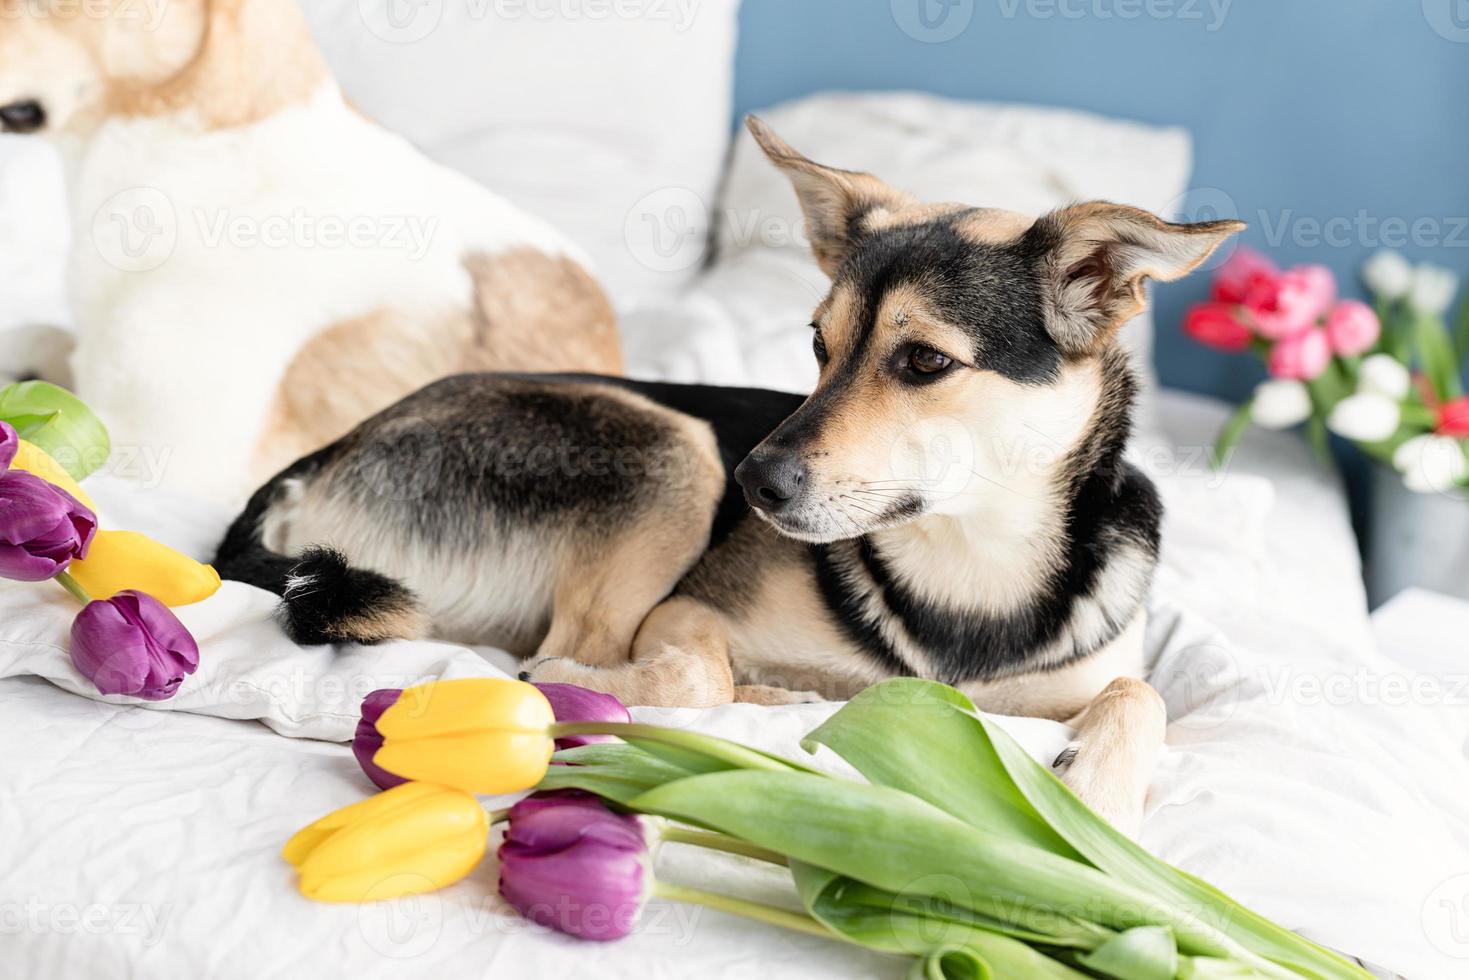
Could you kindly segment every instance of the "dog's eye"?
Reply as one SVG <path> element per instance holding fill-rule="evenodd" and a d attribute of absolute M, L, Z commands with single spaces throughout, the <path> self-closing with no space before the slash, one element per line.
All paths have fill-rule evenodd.
<path fill-rule="evenodd" d="M 911 370 L 920 375 L 935 375 L 949 368 L 953 363 L 952 358 L 932 348 L 924 346 L 915 346 L 909 354 L 908 365 Z"/>
<path fill-rule="evenodd" d="M 825 364 L 828 359 L 828 351 L 823 337 L 818 327 L 813 334 L 813 350 L 816 358 L 819 364 Z"/>

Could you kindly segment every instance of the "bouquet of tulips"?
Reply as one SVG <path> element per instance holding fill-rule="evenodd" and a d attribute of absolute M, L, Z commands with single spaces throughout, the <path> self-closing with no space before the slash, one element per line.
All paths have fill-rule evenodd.
<path fill-rule="evenodd" d="M 112 448 L 105 427 L 83 403 L 66 390 L 37 380 L 0 388 L 0 578 L 22 581 L 54 580 L 84 604 L 72 624 L 70 650 L 74 667 L 104 694 L 125 694 L 149 700 L 169 699 L 198 664 L 198 644 L 168 608 L 198 601 L 213 593 L 221 582 L 211 566 L 201 564 L 136 531 L 100 529 L 96 506 L 78 483 L 106 460 Z"/>
<path fill-rule="evenodd" d="M 1364 266 L 1363 277 L 1375 304 L 1338 299 L 1335 277 L 1325 266 L 1311 265 L 1281 270 L 1262 255 L 1242 246 L 1216 273 L 1211 301 L 1189 309 L 1183 327 L 1192 338 L 1220 350 L 1252 351 L 1264 359 L 1271 376 L 1238 411 L 1222 433 L 1215 457 L 1223 460 L 1250 423 L 1280 430 L 1302 424 L 1324 455 L 1329 431 L 1352 441 L 1369 456 L 1398 471 L 1409 488 L 1419 492 L 1461 492 L 1469 483 L 1469 402 L 1462 385 L 1462 364 L 1469 355 L 1469 296 L 1460 308 L 1455 329 L 1446 320 L 1459 282 L 1451 271 L 1423 263 L 1413 268 L 1398 252 L 1380 251 Z"/>
<path fill-rule="evenodd" d="M 1251 912 L 1207 884 L 1156 859 L 1103 821 L 952 687 L 915 679 L 890 680 L 866 690 L 808 735 L 802 744 L 811 753 L 824 746 L 849 763 L 863 779 L 831 776 L 804 763 L 700 733 L 634 723 L 616 700 L 569 686 L 482 678 L 439 681 L 402 691 L 377 691 L 366 701 L 354 750 L 383 793 L 337 811 L 297 833 L 284 848 L 305 896 L 324 901 L 373 901 L 440 888 L 467 876 L 483 858 L 491 825 L 506 822 L 499 858 L 499 892 L 532 921 L 587 939 L 611 940 L 630 933 L 648 896 L 695 902 L 777 926 L 914 959 L 911 977 L 1168 978 L 1281 977 L 1366 978 L 1358 967 Z M 790 875 L 791 908 L 777 908 L 664 880 L 655 871 L 655 851 L 662 841 L 703 846 L 715 861 L 765 860 Z M 526 790 L 537 791 L 506 810 L 487 813 L 474 796 Z"/>

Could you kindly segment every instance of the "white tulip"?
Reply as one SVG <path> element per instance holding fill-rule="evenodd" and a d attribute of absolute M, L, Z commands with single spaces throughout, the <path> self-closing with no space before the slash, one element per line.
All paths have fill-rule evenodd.
<path fill-rule="evenodd" d="M 1451 270 L 1422 262 L 1414 268 L 1409 294 L 1409 303 L 1419 312 L 1431 315 L 1443 315 L 1451 305 L 1458 286 L 1457 276 Z"/>
<path fill-rule="evenodd" d="M 1255 390 L 1251 413 L 1251 417 L 1255 424 L 1267 429 L 1282 430 L 1298 424 L 1310 417 L 1312 408 L 1309 392 L 1305 384 L 1297 380 L 1277 378 L 1262 382 Z"/>
<path fill-rule="evenodd" d="M 1349 439 L 1365 442 L 1380 442 L 1390 437 L 1397 431 L 1401 418 L 1400 406 L 1396 400 L 1375 392 L 1360 392 L 1342 399 L 1332 410 L 1327 419 L 1327 426 L 1335 433 Z"/>
<path fill-rule="evenodd" d="M 1405 485 L 1412 491 L 1422 493 L 1446 493 L 1461 484 L 1469 473 L 1469 461 L 1459 440 L 1452 437 L 1428 434 L 1416 437 L 1402 444 L 1394 453 L 1393 465 L 1402 473 Z"/>
<path fill-rule="evenodd" d="M 1381 249 L 1373 254 L 1362 267 L 1362 277 L 1371 292 L 1384 300 L 1394 300 L 1405 296 L 1410 289 L 1413 275 L 1411 264 L 1398 252 L 1388 249 Z"/>
<path fill-rule="evenodd" d="M 1406 366 L 1390 355 L 1378 353 L 1365 357 L 1359 369 L 1358 390 L 1362 392 L 1373 392 L 1400 401 L 1407 397 L 1411 389 L 1412 381 L 1410 372 Z"/>

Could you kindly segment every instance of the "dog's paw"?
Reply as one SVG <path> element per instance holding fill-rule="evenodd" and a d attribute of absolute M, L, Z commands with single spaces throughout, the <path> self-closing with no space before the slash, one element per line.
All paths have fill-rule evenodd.
<path fill-rule="evenodd" d="M 734 702 L 770 705 L 779 705 L 820 702 L 826 700 L 820 693 L 812 691 L 793 691 L 778 687 L 766 685 L 737 685 L 734 689 Z"/>
<path fill-rule="evenodd" d="M 544 657 L 530 659 L 524 663 L 518 676 L 520 680 L 536 683 L 578 683 L 577 677 L 592 669 L 567 658 L 557 657 Z"/>
<path fill-rule="evenodd" d="M 1143 823 L 1146 786 L 1131 786 L 1128 779 L 1106 771 L 1093 763 L 1103 754 L 1090 750 L 1080 742 L 1072 742 L 1052 761 L 1052 768 L 1067 786 L 1087 805 L 1116 829 L 1130 838 L 1136 839 Z"/>

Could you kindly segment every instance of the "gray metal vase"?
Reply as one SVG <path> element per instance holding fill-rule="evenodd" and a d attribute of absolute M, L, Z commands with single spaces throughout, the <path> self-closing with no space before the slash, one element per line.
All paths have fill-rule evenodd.
<path fill-rule="evenodd" d="M 1421 587 L 1469 600 L 1469 498 L 1462 492 L 1439 494 L 1418 494 L 1406 488 L 1397 474 L 1384 466 L 1372 466 L 1372 499 L 1366 573 L 1369 601 L 1374 608 L 1409 586 Z"/>

